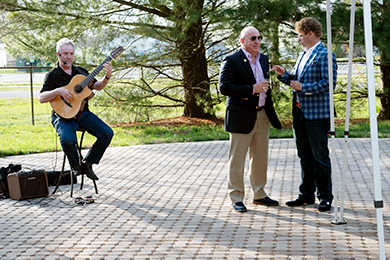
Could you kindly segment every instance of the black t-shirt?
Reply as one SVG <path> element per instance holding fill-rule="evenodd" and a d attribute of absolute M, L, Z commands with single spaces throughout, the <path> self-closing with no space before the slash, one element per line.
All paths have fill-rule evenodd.
<path fill-rule="evenodd" d="M 84 68 L 79 66 L 76 66 L 72 65 L 72 75 L 70 75 L 63 70 L 63 69 L 59 67 L 58 63 L 57 62 L 57 66 L 45 75 L 43 86 L 40 92 L 49 91 L 53 90 L 60 87 L 64 87 L 68 85 L 73 77 L 76 75 L 80 75 L 88 76 L 89 72 Z M 88 101 L 87 101 L 84 107 L 83 111 L 89 111 L 88 106 Z M 93 83 L 94 83 L 98 80 L 94 79 L 93 78 Z"/>

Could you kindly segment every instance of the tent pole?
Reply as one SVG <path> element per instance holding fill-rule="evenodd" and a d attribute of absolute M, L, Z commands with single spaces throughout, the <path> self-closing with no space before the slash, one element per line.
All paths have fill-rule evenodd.
<path fill-rule="evenodd" d="M 327 0 L 327 38 L 328 60 L 328 66 L 329 88 L 329 96 L 330 118 L 330 124 L 331 146 L 331 154 L 332 186 L 335 187 L 336 182 L 334 177 L 335 169 L 334 165 L 336 161 L 335 156 L 335 135 L 334 112 L 334 105 L 333 82 L 333 68 L 332 63 L 333 65 L 332 52 L 332 44 L 331 21 L 331 9 L 330 0 Z M 333 188 L 334 192 L 334 212 L 337 216 L 338 206 L 338 193 L 336 188 Z"/>
<path fill-rule="evenodd" d="M 374 206 L 376 209 L 379 255 L 380 259 L 385 259 L 384 231 L 383 222 L 383 216 L 382 212 L 383 204 L 381 187 L 379 154 L 378 133 L 377 122 L 376 107 L 375 84 L 374 72 L 373 51 L 372 30 L 371 11 L 370 0 L 363 0 L 364 28 L 365 39 L 366 57 L 367 76 L 368 88 L 369 109 L 370 125 L 370 130 L 372 153 L 373 178 L 374 180 L 374 196 L 375 194 Z"/>
<path fill-rule="evenodd" d="M 352 0 L 351 3 L 350 27 L 349 50 L 348 73 L 347 93 L 346 100 L 346 115 L 345 119 L 344 144 L 344 155 L 343 162 L 342 179 L 340 201 L 340 215 L 338 216 L 335 215 L 332 224 L 346 224 L 346 220 L 343 215 L 344 211 L 345 191 L 346 182 L 345 178 L 346 172 L 348 143 L 349 127 L 350 112 L 351 94 L 352 71 L 353 59 L 354 36 L 355 18 L 355 0 Z"/>

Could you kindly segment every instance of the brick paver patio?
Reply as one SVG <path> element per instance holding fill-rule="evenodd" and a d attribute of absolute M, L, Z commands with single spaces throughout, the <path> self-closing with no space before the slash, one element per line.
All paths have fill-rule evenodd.
<path fill-rule="evenodd" d="M 87 179 L 83 190 L 79 190 L 79 184 L 75 184 L 74 197 L 92 195 L 96 200 L 94 204 L 76 205 L 69 196 L 70 185 L 60 186 L 61 191 L 49 197 L 18 201 L 9 199 L 0 201 L 1 226 L 0 231 L 0 259 L 247 259 L 378 259 L 376 212 L 373 204 L 374 196 L 370 139 L 349 139 L 346 177 L 347 183 L 344 215 L 347 221 L 346 225 L 332 225 L 333 211 L 322 213 L 317 210 L 316 205 L 292 208 L 286 206 L 284 202 L 296 198 L 300 181 L 300 168 L 293 139 L 288 139 L 270 140 L 269 169 L 267 191 L 270 197 L 281 202 L 279 207 L 267 207 L 253 204 L 248 175 L 245 179 L 247 191 L 245 203 L 248 208 L 246 213 L 232 212 L 227 194 L 227 163 L 228 141 L 220 141 L 147 145 L 109 148 L 100 164 L 93 169 L 100 178 L 98 182 L 99 194 L 94 194 L 92 182 Z M 389 204 L 390 200 L 390 139 L 380 139 L 380 164 L 384 206 L 383 211 L 386 255 L 390 256 Z M 11 163 L 19 163 L 26 167 L 51 171 L 54 166 L 59 170 L 62 162 L 63 154 L 59 152 L 0 158 L 0 166 L 4 167 Z M 336 139 L 336 157 L 334 178 L 338 184 L 333 189 L 340 189 L 344 139 Z"/>

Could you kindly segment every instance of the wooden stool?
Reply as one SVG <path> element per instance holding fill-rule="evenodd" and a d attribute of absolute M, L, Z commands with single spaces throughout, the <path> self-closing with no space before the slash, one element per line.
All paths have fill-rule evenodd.
<path fill-rule="evenodd" d="M 82 144 L 85 132 L 86 132 L 86 130 L 80 127 L 76 130 L 80 132 L 81 132 L 80 144 L 79 145 L 76 141 L 79 158 L 79 163 L 81 166 L 81 164 L 83 157 L 81 151 Z M 55 188 L 52 194 L 55 194 L 61 182 L 64 175 L 64 170 L 66 162 L 66 154 L 64 153 L 63 163 L 61 173 Z M 71 188 L 70 197 L 74 196 L 73 195 L 73 174 L 71 169 L 69 173 L 70 174 Z M 83 188 L 84 180 L 84 174 L 81 174 L 81 179 L 80 190 L 84 189 Z M 98 195 L 98 190 L 97 188 L 96 181 L 94 180 L 92 180 L 94 185 L 96 195 L 97 193 Z"/>

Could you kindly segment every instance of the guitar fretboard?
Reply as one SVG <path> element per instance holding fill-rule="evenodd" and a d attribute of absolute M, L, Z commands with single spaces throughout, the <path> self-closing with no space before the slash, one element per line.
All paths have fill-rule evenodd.
<path fill-rule="evenodd" d="M 110 55 L 92 72 L 79 84 L 82 88 L 83 89 L 103 68 L 103 65 L 107 62 L 111 60 L 112 60 L 112 56 Z"/>

